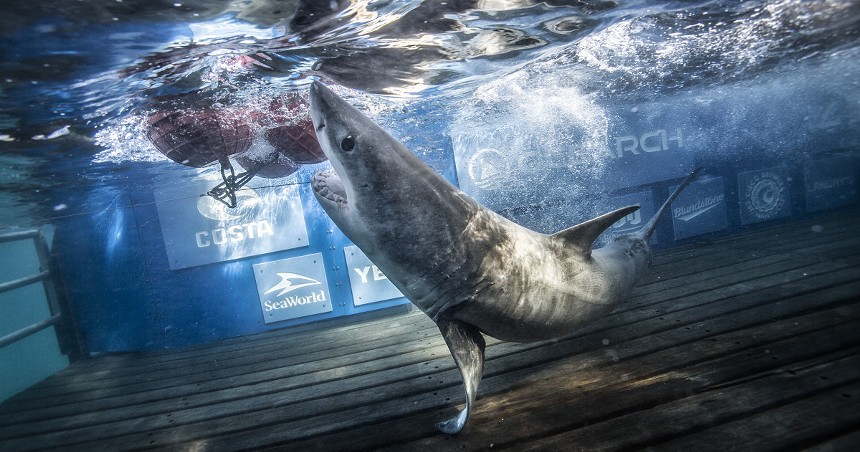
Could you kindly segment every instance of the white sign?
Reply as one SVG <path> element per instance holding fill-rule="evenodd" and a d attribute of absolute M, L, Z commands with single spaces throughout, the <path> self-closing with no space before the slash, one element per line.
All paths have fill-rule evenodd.
<path fill-rule="evenodd" d="M 388 279 L 367 257 L 357 246 L 348 246 L 343 249 L 349 272 L 349 276 L 353 297 L 353 301 L 356 306 L 403 297 L 401 293 Z"/>
<path fill-rule="evenodd" d="M 328 284 L 322 254 L 315 254 L 253 265 L 264 321 L 268 323 L 324 313 L 332 312 L 331 295 Z"/>
<path fill-rule="evenodd" d="M 218 183 L 216 179 L 207 178 L 197 180 L 182 187 L 171 187 L 154 192 L 160 224 L 170 268 L 178 269 L 231 260 L 273 252 L 307 246 L 308 238 L 301 200 L 294 185 L 258 189 L 244 188 L 237 193 L 237 208 L 230 208 L 217 200 L 204 194 Z"/>

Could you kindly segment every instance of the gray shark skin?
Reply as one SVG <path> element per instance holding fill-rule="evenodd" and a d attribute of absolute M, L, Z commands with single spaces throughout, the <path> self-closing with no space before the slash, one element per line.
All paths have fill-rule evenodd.
<path fill-rule="evenodd" d="M 627 296 L 650 264 L 651 250 L 648 241 L 661 214 L 697 173 L 693 171 L 639 234 L 621 236 L 602 248 L 592 249 L 593 242 L 606 228 L 639 208 L 635 205 L 619 209 L 549 236 L 518 225 L 489 210 L 449 183 L 380 127 L 320 83 L 314 82 L 310 89 L 311 114 L 319 142 L 334 169 L 315 174 L 311 184 L 316 198 L 334 222 L 380 269 L 401 292 L 437 324 L 464 379 L 467 406 L 455 417 L 437 425 L 446 434 L 456 434 L 463 428 L 471 411 L 483 370 L 485 342 L 482 333 L 504 341 L 527 342 L 564 336 L 604 315 Z"/>

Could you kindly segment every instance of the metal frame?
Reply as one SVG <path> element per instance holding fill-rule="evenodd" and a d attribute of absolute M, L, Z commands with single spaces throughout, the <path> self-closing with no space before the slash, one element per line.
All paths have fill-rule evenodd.
<path fill-rule="evenodd" d="M 39 261 L 40 269 L 39 273 L 3 283 L 0 283 L 0 294 L 22 287 L 42 282 L 45 290 L 51 316 L 44 320 L 20 329 L 0 338 L 0 348 L 4 347 L 45 329 L 58 324 L 64 319 L 61 310 L 55 286 L 52 279 L 51 264 L 51 258 L 46 239 L 41 230 L 34 229 L 3 234 L 0 234 L 0 243 L 26 240 L 31 239 L 33 240 Z"/>

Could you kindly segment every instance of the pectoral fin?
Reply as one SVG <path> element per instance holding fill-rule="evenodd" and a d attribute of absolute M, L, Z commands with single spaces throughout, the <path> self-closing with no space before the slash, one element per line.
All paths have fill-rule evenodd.
<path fill-rule="evenodd" d="M 483 372 L 485 341 L 478 329 L 472 325 L 462 322 L 443 318 L 436 322 L 460 371 L 464 383 L 466 395 L 466 407 L 454 418 L 438 423 L 437 427 L 446 434 L 455 434 L 460 432 L 464 427 L 472 408 Z"/>
<path fill-rule="evenodd" d="M 566 246 L 574 249 L 587 256 L 590 256 L 591 248 L 594 242 L 600 234 L 613 225 L 614 223 L 639 209 L 639 206 L 634 205 L 618 209 L 582 223 L 558 232 L 552 235 L 552 238 L 563 241 Z"/>

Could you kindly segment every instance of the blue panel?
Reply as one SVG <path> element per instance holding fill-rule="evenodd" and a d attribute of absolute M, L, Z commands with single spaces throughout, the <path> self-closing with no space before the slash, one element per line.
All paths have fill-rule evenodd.
<path fill-rule="evenodd" d="M 146 336 L 153 330 L 154 320 L 147 302 L 151 283 L 147 272 L 145 256 L 140 247 L 140 235 L 133 209 L 117 207 L 128 202 L 119 196 L 116 201 L 104 211 L 88 216 L 76 215 L 56 219 L 56 251 L 61 263 L 63 279 L 67 280 L 66 289 L 69 297 L 74 301 L 73 310 L 84 348 L 91 351 L 113 351 L 146 349 L 148 340 Z M 95 196 L 102 197 L 103 193 L 94 193 Z"/>
<path fill-rule="evenodd" d="M 571 137 L 567 145 L 556 148 L 543 148 L 539 137 L 534 142 L 516 143 L 525 149 L 511 149 L 504 136 L 474 136 L 468 131 L 455 134 L 452 145 L 456 161 L 457 173 L 461 188 L 490 209 L 498 212 L 529 205 L 549 205 L 572 196 L 592 195 L 594 190 L 606 192 L 649 184 L 684 176 L 695 166 L 696 152 L 688 143 L 686 126 L 667 106 L 652 106 L 647 110 L 614 112 L 605 136 L 605 142 L 598 145 L 588 144 L 575 127 L 569 131 Z"/>
<path fill-rule="evenodd" d="M 717 177 L 709 179 L 696 181 L 690 184 L 678 197 L 672 204 L 671 209 L 674 231 L 674 236 L 676 240 L 726 229 L 728 227 L 726 198 L 723 178 Z M 676 187 L 671 187 L 674 192 Z"/>
<path fill-rule="evenodd" d="M 809 162 L 804 165 L 804 174 L 806 194 L 806 204 L 808 213 L 844 206 L 856 202 L 858 198 L 857 179 L 853 165 L 847 159 L 833 158 Z"/>
<path fill-rule="evenodd" d="M 746 172 L 738 174 L 738 190 L 740 201 L 740 220 L 743 225 L 787 217 L 791 216 L 790 189 L 790 173 L 787 167 L 778 167 L 764 170 Z"/>

